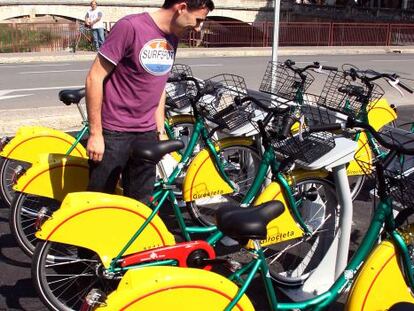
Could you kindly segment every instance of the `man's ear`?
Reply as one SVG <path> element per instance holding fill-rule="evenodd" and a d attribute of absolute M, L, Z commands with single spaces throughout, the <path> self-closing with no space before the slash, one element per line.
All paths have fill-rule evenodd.
<path fill-rule="evenodd" d="M 176 11 L 181 14 L 182 13 L 186 10 L 187 10 L 188 7 L 186 3 L 184 2 L 179 2 L 181 3 L 177 3 L 176 6 Z"/>

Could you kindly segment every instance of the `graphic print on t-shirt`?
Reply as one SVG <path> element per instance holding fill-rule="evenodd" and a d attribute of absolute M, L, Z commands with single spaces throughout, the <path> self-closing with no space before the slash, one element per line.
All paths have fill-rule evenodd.
<path fill-rule="evenodd" d="M 145 44 L 141 50 L 139 57 L 140 62 L 143 68 L 149 73 L 153 75 L 159 76 L 167 74 L 171 69 L 173 65 L 174 61 L 175 52 L 173 47 L 167 40 L 163 39 L 156 39 L 150 41 Z"/>

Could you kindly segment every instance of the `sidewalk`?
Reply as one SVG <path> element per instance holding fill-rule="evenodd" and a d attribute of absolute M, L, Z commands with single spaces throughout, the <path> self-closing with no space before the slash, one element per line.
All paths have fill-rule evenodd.
<path fill-rule="evenodd" d="M 279 47 L 278 51 L 278 55 L 283 56 L 306 55 L 344 55 L 367 54 L 402 53 L 414 53 L 414 46 L 388 46 L 368 47 L 364 46 L 348 47 L 341 47 L 322 46 L 318 47 Z M 44 52 L 22 53 L 0 53 L 0 64 L 39 62 L 81 61 L 89 61 L 95 59 L 96 52 L 89 52 L 79 51 L 75 53 L 64 51 L 57 52 Z M 256 56 L 270 57 L 272 54 L 272 48 L 255 48 L 246 47 L 244 48 L 184 48 L 178 49 L 177 58 L 221 57 L 251 57 Z"/>
<path fill-rule="evenodd" d="M 40 125 L 66 131 L 80 128 L 81 125 L 79 111 L 73 106 L 69 107 L 63 105 L 55 107 L 48 107 L 24 109 L 0 109 L 0 136 L 5 135 L 14 135 L 18 128 L 24 125 Z M 394 47 L 327 47 L 280 47 L 278 51 L 278 55 L 283 56 L 308 55 L 344 55 L 367 54 L 405 53 L 414 53 L 414 46 Z M 0 54 L 0 69 L 2 64 L 40 62 L 92 61 L 96 56 L 95 52 L 80 52 L 74 53 L 62 51 L 61 52 L 35 53 L 8 53 Z M 272 53 L 272 48 L 200 48 L 188 49 L 182 48 L 178 49 L 177 58 L 226 57 L 252 57 L 254 56 L 271 57 Z"/>

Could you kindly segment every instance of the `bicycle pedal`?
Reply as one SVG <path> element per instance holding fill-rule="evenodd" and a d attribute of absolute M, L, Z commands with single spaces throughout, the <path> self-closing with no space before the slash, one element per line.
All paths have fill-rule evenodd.
<path fill-rule="evenodd" d="M 89 292 L 85 298 L 80 310 L 83 311 L 87 311 L 95 309 L 95 307 L 101 306 L 105 306 L 106 304 L 105 302 L 107 298 L 107 295 L 102 291 L 98 289 L 94 288 L 89 291 Z"/>
<path fill-rule="evenodd" d="M 225 236 L 220 240 L 221 244 L 222 244 L 227 247 L 234 246 L 238 245 L 239 243 L 235 240 L 227 236 Z"/>
<path fill-rule="evenodd" d="M 224 263 L 224 266 L 232 272 L 234 273 L 242 268 L 242 264 L 237 261 L 229 259 Z"/>

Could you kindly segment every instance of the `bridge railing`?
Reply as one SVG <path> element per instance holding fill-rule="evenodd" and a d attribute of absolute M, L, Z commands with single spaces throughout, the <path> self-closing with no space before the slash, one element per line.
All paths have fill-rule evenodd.
<path fill-rule="evenodd" d="M 402 45 L 414 45 L 414 24 L 385 24 L 351 23 L 308 23 L 295 22 L 291 23 L 280 23 L 279 32 L 279 46 L 379 46 Z M 51 51 L 70 49 L 75 43 L 77 48 L 83 48 L 78 43 L 82 40 L 92 40 L 82 30 L 79 24 L 75 23 L 0 23 L 0 52 Z M 181 40 L 182 45 L 192 47 L 267 47 L 272 46 L 273 38 L 273 23 L 267 22 L 244 23 L 238 22 L 221 22 L 207 21 L 201 33 L 190 32 L 186 37 Z M 114 23 L 107 23 L 107 30 L 111 29 Z"/>
<path fill-rule="evenodd" d="M 401 45 L 414 45 L 414 24 L 386 24 L 364 23 L 328 23 L 294 22 L 290 23 L 282 22 L 279 27 L 279 46 L 378 46 Z M 267 47 L 271 46 L 273 41 L 273 23 L 269 22 L 253 23 L 225 22 L 206 22 L 203 31 L 199 34 L 191 34 L 184 41 L 191 47 L 195 46 L 216 47 L 234 46 Z"/>

